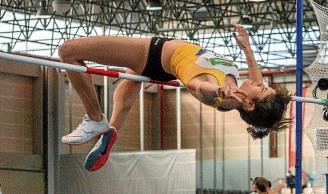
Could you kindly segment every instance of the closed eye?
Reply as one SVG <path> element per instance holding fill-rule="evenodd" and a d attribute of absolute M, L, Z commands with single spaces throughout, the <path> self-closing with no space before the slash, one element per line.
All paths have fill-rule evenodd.
<path fill-rule="evenodd" d="M 269 89 L 266 87 L 262 89 L 262 92 L 265 92 Z"/>

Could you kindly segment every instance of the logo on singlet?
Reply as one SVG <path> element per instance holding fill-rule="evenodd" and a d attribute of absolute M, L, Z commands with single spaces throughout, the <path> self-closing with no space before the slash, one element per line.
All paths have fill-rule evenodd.
<path fill-rule="evenodd" d="M 222 56 L 212 51 L 205 49 L 201 48 L 196 54 L 196 56 L 198 56 L 202 57 L 206 59 L 210 62 L 210 64 L 214 66 L 214 65 L 218 65 L 231 66 L 229 67 L 234 66 L 234 62 L 226 59 Z"/>
<path fill-rule="evenodd" d="M 206 49 L 201 48 L 196 54 L 198 56 L 200 56 L 209 51 Z"/>
<path fill-rule="evenodd" d="M 154 45 L 155 45 L 158 46 L 156 45 L 160 42 L 160 38 L 159 38 L 155 41 Z"/>
<path fill-rule="evenodd" d="M 219 58 L 210 58 L 209 61 L 212 65 L 221 65 L 230 66 L 234 66 L 233 62 L 230 61 L 225 59 Z"/>

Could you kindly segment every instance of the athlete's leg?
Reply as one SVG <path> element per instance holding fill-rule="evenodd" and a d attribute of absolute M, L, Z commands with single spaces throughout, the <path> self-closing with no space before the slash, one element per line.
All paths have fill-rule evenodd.
<path fill-rule="evenodd" d="M 85 66 L 84 61 L 90 61 L 107 65 L 107 64 L 128 67 L 138 74 L 142 72 L 146 63 L 150 39 L 144 39 L 120 37 L 104 37 L 95 37 L 66 41 L 60 48 L 60 55 L 63 62 L 72 64 Z M 81 144 L 89 141 L 96 136 L 106 133 L 109 129 L 107 118 L 103 117 L 95 89 L 92 83 L 91 75 L 80 73 L 68 72 L 69 79 L 80 97 L 83 103 L 87 113 L 90 118 L 86 117 L 82 122 L 72 133 L 65 135 L 62 139 L 63 142 L 69 144 Z M 118 115 L 121 113 L 114 113 L 114 115 Z M 119 99 L 122 101 L 126 99 Z M 110 129 L 109 133 L 113 131 Z"/>
<path fill-rule="evenodd" d="M 113 109 L 110 121 L 110 126 L 115 126 L 118 130 L 122 125 L 126 119 L 131 108 L 136 98 L 139 94 L 141 84 L 139 83 L 128 80 L 122 80 L 122 81 L 117 87 L 114 92 L 113 101 Z"/>
<path fill-rule="evenodd" d="M 111 149 L 116 140 L 118 135 L 116 129 L 120 128 L 126 119 L 131 108 L 135 100 L 139 93 L 140 87 L 141 84 L 133 81 L 127 80 L 122 80 L 116 88 L 114 92 L 114 96 L 113 101 L 114 105 L 112 114 L 110 122 L 110 130 L 105 134 L 100 137 L 97 142 L 93 149 L 88 154 L 84 163 L 85 168 L 90 171 L 95 171 L 101 168 L 105 164 L 109 157 Z"/>
<path fill-rule="evenodd" d="M 143 70 L 147 60 L 150 39 L 146 39 L 123 37 L 114 37 L 102 36 L 100 37 L 94 37 L 84 38 L 66 41 L 60 48 L 60 55 L 63 62 L 78 65 L 85 65 L 83 61 L 90 61 L 102 64 L 128 67 L 138 74 L 140 74 Z M 69 78 L 75 90 L 76 90 L 82 101 L 88 114 L 92 120 L 98 121 L 102 119 L 102 116 L 100 107 L 94 87 L 90 75 L 78 73 L 68 72 Z"/>
<path fill-rule="evenodd" d="M 67 72 L 68 75 L 71 83 L 73 87 L 76 91 L 80 97 L 83 104 L 86 110 L 86 112 L 92 120 L 98 121 L 102 120 L 102 113 L 100 105 L 98 100 L 96 91 L 94 86 L 92 83 L 92 79 L 90 74 L 73 72 Z M 76 62 L 74 61 L 64 61 L 67 63 L 76 64 Z M 83 62 L 78 63 L 83 65 Z"/>

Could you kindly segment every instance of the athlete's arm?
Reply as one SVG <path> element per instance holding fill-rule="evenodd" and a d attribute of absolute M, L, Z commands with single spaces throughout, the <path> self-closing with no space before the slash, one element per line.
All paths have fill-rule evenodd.
<path fill-rule="evenodd" d="M 251 80 L 258 82 L 262 82 L 263 80 L 263 78 L 261 72 L 258 67 L 258 65 L 256 61 L 254 56 L 253 51 L 250 46 L 249 40 L 249 36 L 245 28 L 238 24 L 235 24 L 236 29 L 237 33 L 234 33 L 234 36 L 236 41 L 238 45 L 244 52 L 246 56 L 246 60 L 248 65 L 248 70 L 250 77 Z"/>
<path fill-rule="evenodd" d="M 238 88 L 239 87 L 228 87 L 224 86 L 224 87 L 220 86 L 216 83 L 210 80 L 203 76 L 200 76 L 193 79 L 189 82 L 187 86 L 191 94 L 203 103 L 211 106 L 212 105 L 216 103 L 218 97 L 223 98 L 221 99 L 233 98 L 240 102 L 242 102 L 242 100 L 235 94 L 238 93 L 242 93 L 246 95 L 246 93 Z"/>

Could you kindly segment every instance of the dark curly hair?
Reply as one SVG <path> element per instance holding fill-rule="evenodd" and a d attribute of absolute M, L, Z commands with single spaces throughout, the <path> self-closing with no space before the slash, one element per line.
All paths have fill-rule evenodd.
<path fill-rule="evenodd" d="M 255 184 L 258 189 L 262 192 L 264 192 L 268 190 L 271 186 L 271 182 L 263 177 L 257 177 L 253 180 L 253 184 Z"/>
<path fill-rule="evenodd" d="M 250 111 L 245 110 L 242 108 L 238 108 L 241 117 L 244 121 L 250 125 L 247 129 L 248 133 L 255 139 L 265 137 L 273 131 L 277 131 L 283 128 L 287 127 L 291 120 L 285 118 L 285 114 L 288 103 L 292 100 L 287 89 L 283 86 L 279 84 L 270 84 L 270 87 L 275 90 L 276 94 L 267 97 L 261 100 L 257 98 L 252 100 L 255 105 L 254 110 Z"/>

